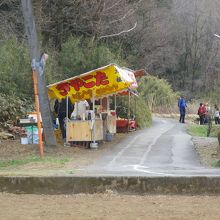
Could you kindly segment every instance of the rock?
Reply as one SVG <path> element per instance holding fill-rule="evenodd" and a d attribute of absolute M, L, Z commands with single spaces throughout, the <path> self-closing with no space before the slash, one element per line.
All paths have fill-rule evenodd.
<path fill-rule="evenodd" d="M 9 133 L 4 132 L 0 132 L 0 139 L 5 140 L 10 139 L 14 139 L 14 135 L 13 135 Z"/>

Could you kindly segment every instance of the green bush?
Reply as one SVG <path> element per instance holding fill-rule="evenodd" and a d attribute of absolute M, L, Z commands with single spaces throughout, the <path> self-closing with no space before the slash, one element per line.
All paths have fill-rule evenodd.
<path fill-rule="evenodd" d="M 9 126 L 6 124 L 10 123 L 10 124 L 16 121 L 16 116 L 20 116 L 25 115 L 27 111 L 33 111 L 34 108 L 31 100 L 23 99 L 22 101 L 19 97 L 12 95 L 8 96 L 10 95 L 1 94 L 0 92 L 0 108 L 1 112 L 0 117 L 0 127 L 5 127 Z"/>
<path fill-rule="evenodd" d="M 55 83 L 64 79 L 64 73 L 63 73 L 59 63 L 59 58 L 58 60 L 59 55 L 56 51 L 49 49 L 47 50 L 46 50 L 49 56 L 48 60 L 47 60 L 44 72 L 47 84 L 50 84 Z"/>
<path fill-rule="evenodd" d="M 69 77 L 81 74 L 83 71 L 85 67 L 85 56 L 83 52 L 81 42 L 81 38 L 71 37 L 69 40 L 62 45 L 62 49 L 60 53 L 60 64 L 64 74 Z"/>
<path fill-rule="evenodd" d="M 20 43 L 14 38 L 9 38 L 11 39 L 6 39 L 0 42 L 0 78 L 1 82 L 0 93 L 10 95 L 17 94 L 15 95 L 19 97 L 30 96 L 30 91 L 34 91 L 32 89 L 32 80 L 31 67 L 29 55 L 27 49 L 24 45 Z"/>
<path fill-rule="evenodd" d="M 103 66 L 107 65 L 111 63 L 115 63 L 119 64 L 124 63 L 120 57 L 118 52 L 116 51 L 112 52 L 108 47 L 102 44 L 99 45 L 90 41 L 90 39 L 86 39 L 81 37 L 75 37 L 71 36 L 62 46 L 62 49 L 59 57 L 61 68 L 66 78 L 69 77 L 75 76 L 100 67 Z"/>
<path fill-rule="evenodd" d="M 219 169 L 220 165 L 220 160 L 219 160 L 213 164 L 214 167 L 218 167 Z"/>
<path fill-rule="evenodd" d="M 145 103 L 143 99 L 141 98 L 137 98 L 136 103 L 136 119 L 138 126 L 138 127 L 142 128 L 149 127 L 152 123 L 152 117 L 151 112 L 148 107 Z M 133 99 L 132 103 L 136 102 Z M 135 109 L 133 110 L 135 111 Z M 133 112 L 132 110 L 131 112 Z M 135 112 L 133 113 L 135 114 Z"/>
<path fill-rule="evenodd" d="M 204 93 L 202 94 L 203 98 L 202 96 L 203 100 L 204 100 L 209 103 L 209 104 L 215 106 L 213 105 L 218 105 L 216 106 L 220 107 L 220 94 L 219 96 L 220 92 L 220 88 L 216 89 L 213 91 L 206 92 L 204 95 Z"/>
<path fill-rule="evenodd" d="M 118 96 L 117 99 L 117 115 L 121 118 L 135 118 L 138 126 L 139 128 L 143 128 L 148 127 L 151 125 L 152 121 L 152 116 L 150 111 L 148 107 L 145 103 L 143 99 L 140 97 L 132 96 L 130 99 L 130 110 L 129 107 L 129 100 L 128 96 Z M 129 114 L 130 111 L 130 116 Z"/>
<path fill-rule="evenodd" d="M 144 76 L 146 77 L 142 77 L 139 83 L 138 91 L 140 95 L 147 105 L 151 111 L 164 111 L 161 113 L 163 113 L 171 108 L 172 108 L 174 102 L 176 102 L 177 98 L 177 94 L 173 92 L 171 86 L 166 80 L 157 78 L 158 77 L 150 76 Z"/>

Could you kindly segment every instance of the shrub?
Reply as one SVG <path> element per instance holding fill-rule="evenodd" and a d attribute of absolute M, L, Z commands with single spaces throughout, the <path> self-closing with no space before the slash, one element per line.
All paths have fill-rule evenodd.
<path fill-rule="evenodd" d="M 145 104 L 144 100 L 140 97 L 131 97 L 130 102 L 130 108 L 129 110 L 129 105 L 128 96 L 118 96 L 117 101 L 117 115 L 121 118 L 135 118 L 138 126 L 139 128 L 143 128 L 148 127 L 150 126 L 152 122 L 152 118 L 151 113 L 147 105 Z M 129 114 L 130 111 L 130 116 Z"/>
<path fill-rule="evenodd" d="M 22 99 L 24 100 L 22 100 L 16 96 L 10 96 L 2 94 L 0 94 L 0 107 L 1 111 L 0 118 L 0 127 L 8 127 L 8 124 L 12 124 L 16 121 L 16 117 L 19 116 L 25 115 L 27 111 L 33 111 L 34 108 L 30 100 Z"/>
<path fill-rule="evenodd" d="M 32 86 L 32 81 L 31 66 L 29 56 L 27 49 L 24 45 L 20 43 L 14 38 L 9 38 L 11 39 L 6 39 L 0 42 L 0 67 L 1 65 L 0 73 L 1 85 L 0 89 L 0 93 L 10 95 L 16 94 L 16 96 L 20 97 L 24 97 L 30 96 L 30 91 L 33 91 Z"/>
<path fill-rule="evenodd" d="M 157 78 L 158 77 L 150 76 L 144 76 L 146 77 L 142 77 L 139 83 L 138 91 L 140 95 L 147 105 L 151 111 L 164 111 L 162 112 L 163 114 L 165 110 L 166 111 L 172 110 L 172 107 L 175 100 L 176 103 L 177 98 L 177 94 L 173 92 L 171 86 L 166 80 Z"/>
<path fill-rule="evenodd" d="M 69 77 L 75 76 L 100 67 L 103 66 L 107 65 L 111 63 L 118 63 L 116 64 L 124 63 L 120 57 L 117 51 L 112 52 L 106 45 L 102 44 L 99 45 L 94 43 L 89 40 L 91 39 L 87 39 L 80 37 L 75 37 L 71 36 L 62 46 L 62 49 L 60 55 L 60 59 L 59 57 L 61 67 L 66 78 Z"/>

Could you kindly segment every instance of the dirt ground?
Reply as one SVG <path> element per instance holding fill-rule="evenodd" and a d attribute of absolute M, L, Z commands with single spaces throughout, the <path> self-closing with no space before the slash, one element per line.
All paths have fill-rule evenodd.
<path fill-rule="evenodd" d="M 94 162 L 106 152 L 109 150 L 123 138 L 124 138 L 128 135 L 131 135 L 131 133 L 120 133 L 115 135 L 112 142 L 106 142 L 100 143 L 98 149 L 94 150 L 86 148 L 82 146 L 65 147 L 62 145 L 52 149 L 50 148 L 45 148 L 44 156 L 46 162 L 41 163 L 37 162 L 33 162 L 22 165 L 3 167 L 0 166 L 0 175 L 28 175 L 33 176 L 58 175 L 73 174 L 78 172 L 85 167 L 90 164 Z M 23 160 L 29 158 L 39 157 L 39 149 L 38 145 L 21 145 L 19 139 L 15 140 L 0 140 L 0 161 L 17 160 Z M 199 155 L 200 159 L 202 165 L 206 167 L 212 167 L 219 159 L 217 156 L 217 147 L 218 143 L 217 138 L 193 137 L 192 140 Z M 47 160 L 47 158 L 59 159 L 59 160 L 67 158 L 70 161 L 64 164 L 51 162 L 51 160 Z"/>
<path fill-rule="evenodd" d="M 203 219 L 220 219 L 220 211 L 219 206 L 220 200 L 220 196 L 205 196 L 155 195 L 147 195 L 143 196 L 133 195 L 121 195 L 108 191 L 103 194 L 94 194 L 90 195 L 86 194 L 68 195 L 39 195 L 25 194 L 21 195 L 14 194 L 0 193 L 0 219 L 62 219 L 62 220 L 69 219 L 93 219 L 98 220 L 104 219 L 121 220 L 170 219 Z M 71 158 L 67 164 L 47 163 L 31 163 L 10 167 L 0 168 L 0 175 L 46 175 L 53 174 L 57 175 L 70 172 L 74 172 L 92 163 L 128 134 L 117 134 L 114 138 L 113 142 L 108 142 L 100 144 L 97 150 L 86 149 L 83 147 L 67 147 L 59 146 L 54 150 L 45 149 L 45 157 L 62 158 L 66 157 Z M 38 146 L 26 145 L 21 145 L 19 140 L 12 141 L 8 140 L 0 142 L 0 161 L 7 160 L 16 160 L 39 155 L 39 151 Z M 211 166 L 216 159 L 216 139 L 198 138 L 193 137 L 196 149 L 200 156 L 202 164 L 206 166 Z"/>
<path fill-rule="evenodd" d="M 121 139 L 131 134 L 120 133 L 115 135 L 112 142 L 105 142 L 99 143 L 98 149 L 89 149 L 83 146 L 79 146 L 65 147 L 63 145 L 59 145 L 54 148 L 45 148 L 44 153 L 44 157 L 46 162 L 38 163 L 40 162 L 33 162 L 22 165 L 11 166 L 5 167 L 0 167 L 0 175 L 29 175 L 33 176 L 58 175 L 64 175 L 70 173 L 72 174 L 83 168 L 88 165 L 94 162 L 102 155 L 107 151 L 111 149 L 111 147 L 118 143 Z M 15 140 L 0 140 L 0 161 L 19 160 L 25 160 L 26 158 L 30 158 L 39 157 L 39 145 L 21 145 L 19 139 Z M 64 164 L 52 162 L 46 158 L 60 159 L 59 160 L 67 158 L 70 161 Z"/>
<path fill-rule="evenodd" d="M 119 195 L 108 192 L 104 194 L 86 195 L 87 194 L 70 195 L 26 195 L 0 194 L 0 219 L 23 219 L 54 219 L 52 220 L 60 219 L 64 220 L 69 219 L 85 220 L 89 219 L 102 220 L 143 220 L 164 219 L 175 220 L 192 219 L 211 220 L 220 219 L 220 208 L 219 210 L 220 197 L 212 196 L 141 196 Z"/>

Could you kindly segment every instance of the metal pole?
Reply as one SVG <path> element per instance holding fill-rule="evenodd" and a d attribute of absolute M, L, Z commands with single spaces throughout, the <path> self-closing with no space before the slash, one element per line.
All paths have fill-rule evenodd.
<path fill-rule="evenodd" d="M 115 114 L 116 112 L 116 106 L 117 108 L 116 101 L 117 101 L 116 97 L 117 99 L 116 95 L 116 93 L 114 97 L 115 97 Z"/>
<path fill-rule="evenodd" d="M 67 147 L 68 143 L 68 119 L 69 121 L 68 114 L 68 104 L 69 100 L 67 95 L 66 100 L 66 143 L 65 143 Z"/>
<path fill-rule="evenodd" d="M 137 103 L 136 97 L 134 97 L 135 105 L 135 118 L 137 114 L 136 110 L 137 112 L 137 105 L 136 107 Z"/>
<path fill-rule="evenodd" d="M 128 130 L 129 132 L 129 128 L 130 114 L 130 91 L 128 91 Z"/>
<path fill-rule="evenodd" d="M 103 98 L 101 96 L 100 100 L 101 112 L 103 112 L 103 106 L 102 103 L 103 105 L 102 100 Z"/>
<path fill-rule="evenodd" d="M 92 95 L 93 109 L 92 119 L 93 123 L 93 143 L 95 143 L 95 131 L 96 133 L 95 126 L 95 105 L 94 92 L 92 92 Z"/>
<path fill-rule="evenodd" d="M 107 96 L 107 113 L 109 113 L 109 96 Z"/>
<path fill-rule="evenodd" d="M 90 144 L 90 148 L 95 149 L 97 149 L 98 145 L 95 141 L 96 128 L 95 117 L 95 100 L 94 91 L 92 91 L 92 99 L 93 107 L 92 122 L 92 143 Z"/>

